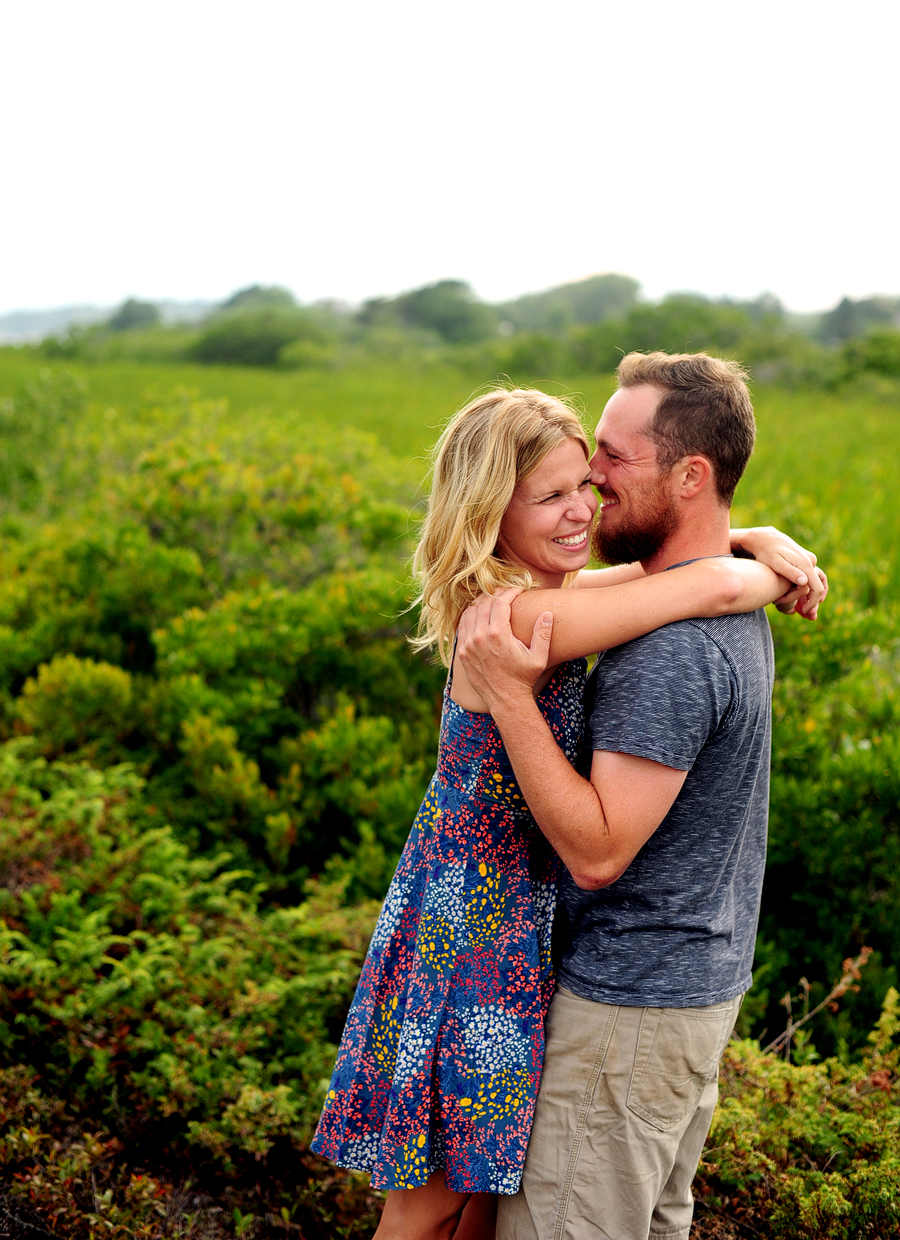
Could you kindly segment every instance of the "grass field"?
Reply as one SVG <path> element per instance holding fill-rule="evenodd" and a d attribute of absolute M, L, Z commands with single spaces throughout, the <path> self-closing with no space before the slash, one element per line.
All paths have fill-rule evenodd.
<path fill-rule="evenodd" d="M 331 438 L 350 428 L 371 434 L 395 459 L 400 481 L 414 493 L 427 473 L 427 454 L 446 418 L 476 391 L 496 378 L 447 367 L 381 365 L 342 371 L 315 370 L 284 372 L 191 365 L 97 364 L 74 363 L 66 367 L 84 385 L 89 403 L 83 430 L 99 444 L 101 463 L 114 470 L 140 451 L 171 437 L 216 446 L 229 456 L 265 463 L 311 448 L 327 452 Z M 900 478 L 900 424 L 897 395 L 867 392 L 791 391 L 762 387 L 754 393 L 759 427 L 758 447 L 736 497 L 735 523 L 775 523 L 809 543 L 820 555 L 831 576 L 836 598 L 844 594 L 870 604 L 882 598 L 900 599 L 900 564 L 894 550 L 900 543 L 900 509 L 895 494 Z M 560 377 L 542 384 L 550 390 L 570 394 L 584 411 L 586 423 L 592 428 L 615 384 L 611 376 Z M 0 400 L 36 380 L 47 364 L 24 350 L 2 349 L 0 353 Z"/>

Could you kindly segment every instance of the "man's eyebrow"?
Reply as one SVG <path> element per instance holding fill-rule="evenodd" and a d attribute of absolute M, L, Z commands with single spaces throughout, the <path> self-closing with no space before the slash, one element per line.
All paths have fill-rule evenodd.
<path fill-rule="evenodd" d="M 614 455 L 625 455 L 622 449 L 616 449 L 615 446 L 606 436 L 598 434 L 595 437 L 598 447 L 613 451 Z"/>

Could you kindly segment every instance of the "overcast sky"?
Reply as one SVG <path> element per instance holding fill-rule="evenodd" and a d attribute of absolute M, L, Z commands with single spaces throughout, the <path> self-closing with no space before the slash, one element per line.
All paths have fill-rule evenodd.
<path fill-rule="evenodd" d="M 747 298 L 771 289 L 794 310 L 824 309 L 844 294 L 900 293 L 897 52 L 900 4 L 819 0 L 648 0 L 614 5 L 597 0 L 348 0 L 314 4 L 292 0 L 43 0 L 6 8 L 3 20 L 0 311 L 81 302 L 112 304 L 126 298 L 219 298 L 248 283 L 284 283 L 304 302 L 330 296 L 356 301 L 448 277 L 467 278 L 482 297 L 495 301 L 598 272 L 619 271 L 638 278 L 651 298 L 676 289 Z"/>

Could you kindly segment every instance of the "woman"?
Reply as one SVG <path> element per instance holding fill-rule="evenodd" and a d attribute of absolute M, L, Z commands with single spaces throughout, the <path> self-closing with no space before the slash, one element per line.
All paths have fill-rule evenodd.
<path fill-rule="evenodd" d="M 342 1165 L 371 1171 L 373 1187 L 390 1190 L 376 1240 L 433 1240 L 492 1235 L 490 1194 L 516 1192 L 521 1176 L 543 1056 L 543 1021 L 553 986 L 550 946 L 558 861 L 528 812 L 492 720 L 452 657 L 454 636 L 462 611 L 478 595 L 510 586 L 556 589 L 566 586 L 589 560 L 590 530 L 598 502 L 590 486 L 589 443 L 573 410 L 539 391 L 503 389 L 479 397 L 454 417 L 438 443 L 429 506 L 415 560 L 422 608 L 418 648 L 435 646 L 448 669 L 437 771 L 413 827 L 380 916 L 348 1020 L 313 1149 Z M 609 648 L 677 619 L 758 608 L 784 594 L 784 582 L 760 563 L 706 560 L 644 579 L 636 566 L 590 573 L 589 586 L 617 585 L 569 611 L 566 644 L 572 655 Z M 541 710 L 570 761 L 580 746 L 585 659 L 574 657 L 548 673 L 536 688 Z"/>

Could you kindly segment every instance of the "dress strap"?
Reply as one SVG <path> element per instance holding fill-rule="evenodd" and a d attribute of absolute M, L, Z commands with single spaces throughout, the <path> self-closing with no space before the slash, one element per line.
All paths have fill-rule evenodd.
<path fill-rule="evenodd" d="M 449 669 L 446 687 L 448 691 L 452 688 L 453 668 L 458 638 L 458 632 L 454 637 L 453 647 L 451 657 L 451 661 Z"/>

